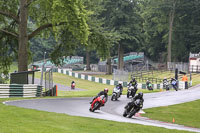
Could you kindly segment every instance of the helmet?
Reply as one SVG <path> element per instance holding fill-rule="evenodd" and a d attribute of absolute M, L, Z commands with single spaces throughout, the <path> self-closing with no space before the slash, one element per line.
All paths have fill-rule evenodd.
<path fill-rule="evenodd" d="M 132 78 L 132 81 L 135 82 L 135 78 Z"/>
<path fill-rule="evenodd" d="M 141 99 L 143 97 L 143 93 L 141 92 L 139 92 L 138 95 Z"/>
<path fill-rule="evenodd" d="M 108 88 L 105 88 L 104 91 L 106 93 L 108 93 Z"/>
<path fill-rule="evenodd" d="M 122 86 L 122 82 L 120 81 L 119 81 L 119 86 L 121 84 Z"/>

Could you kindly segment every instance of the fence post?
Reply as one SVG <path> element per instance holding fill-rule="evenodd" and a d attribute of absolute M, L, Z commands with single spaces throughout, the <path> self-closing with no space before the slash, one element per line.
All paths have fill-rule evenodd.
<path fill-rule="evenodd" d="M 192 73 L 193 71 L 193 64 L 192 66 Z"/>

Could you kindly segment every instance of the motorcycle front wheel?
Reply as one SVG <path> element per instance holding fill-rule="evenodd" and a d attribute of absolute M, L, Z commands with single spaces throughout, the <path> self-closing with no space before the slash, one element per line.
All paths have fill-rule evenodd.
<path fill-rule="evenodd" d="M 127 115 L 127 110 L 126 108 L 123 114 L 124 117 L 128 116 Z"/>
<path fill-rule="evenodd" d="M 114 95 L 112 95 L 111 100 L 112 102 L 114 98 Z"/>

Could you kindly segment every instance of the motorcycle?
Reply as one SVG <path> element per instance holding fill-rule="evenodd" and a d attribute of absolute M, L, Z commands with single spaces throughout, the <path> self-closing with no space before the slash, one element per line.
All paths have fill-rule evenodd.
<path fill-rule="evenodd" d="M 152 83 L 150 82 L 145 84 L 147 85 L 147 88 L 148 90 L 152 90 L 153 91 Z"/>
<path fill-rule="evenodd" d="M 177 81 L 176 80 L 172 80 L 171 83 L 172 87 L 177 91 L 178 91 L 177 86 Z"/>
<path fill-rule="evenodd" d="M 113 92 L 111 98 L 112 102 L 114 100 L 118 100 L 119 96 L 120 98 L 121 92 L 120 93 L 121 90 L 119 88 L 115 87 L 114 89 L 113 87 Z"/>
<path fill-rule="evenodd" d="M 75 89 L 75 83 L 72 83 L 71 85 L 71 89 Z"/>
<path fill-rule="evenodd" d="M 138 112 L 139 112 L 139 110 L 143 107 L 143 103 L 142 100 L 138 99 L 137 100 L 133 101 L 135 102 L 129 103 L 125 106 L 125 109 L 123 115 L 124 117 L 128 116 L 128 118 L 130 118 Z"/>
<path fill-rule="evenodd" d="M 168 91 L 170 88 L 169 89 L 169 85 L 168 81 L 164 81 L 163 84 L 164 88 Z"/>
<path fill-rule="evenodd" d="M 134 87 L 131 85 L 128 86 L 127 94 L 127 98 L 131 97 L 130 96 L 134 97 L 138 89 L 137 90 L 137 85 L 134 86 Z"/>
<path fill-rule="evenodd" d="M 106 100 L 104 95 L 102 95 L 93 100 L 93 103 L 92 101 L 90 108 L 88 109 L 92 112 L 93 112 L 98 109 L 100 109 L 101 106 L 104 106 L 105 102 L 105 100 Z"/>

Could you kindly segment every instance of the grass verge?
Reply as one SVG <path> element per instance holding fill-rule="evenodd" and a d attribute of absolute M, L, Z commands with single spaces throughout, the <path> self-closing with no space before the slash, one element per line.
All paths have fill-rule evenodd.
<path fill-rule="evenodd" d="M 139 124 L 123 123 L 105 120 L 81 117 L 71 116 L 64 114 L 60 114 L 49 112 L 33 110 L 34 109 L 26 109 L 13 106 L 9 106 L 2 104 L 3 101 L 8 100 L 17 100 L 12 98 L 10 99 L 0 99 L 0 124 L 1 130 L 0 128 L 0 133 L 95 133 L 103 133 L 101 132 L 111 133 L 115 132 L 116 133 L 142 133 L 172 133 L 170 132 L 177 133 L 187 133 L 187 131 L 170 130 L 168 129 L 157 127 L 149 126 L 137 125 Z"/>
<path fill-rule="evenodd" d="M 58 91 L 58 96 L 59 96 L 82 97 L 94 96 L 98 93 L 105 88 L 108 88 L 109 90 L 109 95 L 111 95 L 113 90 L 114 86 L 98 83 L 90 81 L 77 78 L 63 74 L 59 73 L 53 73 L 53 79 L 55 83 L 58 83 L 63 85 L 70 86 L 72 80 L 76 82 L 76 88 L 80 88 L 85 90 L 87 91 Z M 157 92 L 161 90 L 156 89 L 152 91 L 151 91 L 144 89 L 139 89 L 138 92 L 149 93 L 153 92 Z M 125 95 L 127 92 L 127 88 L 125 87 L 124 86 L 123 94 Z M 41 74 L 42 73 L 37 72 L 36 75 L 37 78 L 40 78 Z"/>
<path fill-rule="evenodd" d="M 199 128 L 200 128 L 200 114 L 199 116 L 200 110 L 200 100 L 196 100 L 196 101 L 186 103 L 175 105 L 163 107 L 160 107 L 148 109 L 143 110 L 147 113 L 142 115 L 143 116 L 156 120 L 164 121 L 167 122 L 171 122 L 171 124 L 174 117 L 175 123 L 183 125 L 188 126 Z"/>
<path fill-rule="evenodd" d="M 152 72 L 148 72 L 150 73 L 142 76 L 144 77 L 153 78 L 151 77 L 161 79 L 174 77 L 175 75 L 175 73 L 170 71 L 163 71 L 165 72 L 161 71 L 154 71 L 151 73 Z M 200 79 L 199 81 L 200 77 L 200 74 L 196 73 L 192 73 L 192 85 L 194 86 L 198 84 L 200 84 Z M 93 76 L 102 78 L 111 79 L 112 79 L 112 75 L 93 75 Z M 138 83 L 146 83 L 146 81 L 138 81 Z M 128 79 L 130 82 L 131 73 L 129 73 L 129 79 Z M 180 81 L 182 77 L 180 76 L 182 75 L 179 75 L 179 79 Z M 191 81 L 189 80 L 190 78 L 188 77 L 188 81 Z"/>

